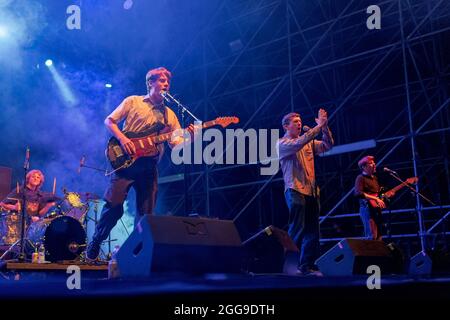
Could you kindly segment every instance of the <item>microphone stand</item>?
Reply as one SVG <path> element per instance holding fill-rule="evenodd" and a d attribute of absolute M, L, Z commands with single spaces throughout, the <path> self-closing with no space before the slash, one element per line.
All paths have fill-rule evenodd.
<path fill-rule="evenodd" d="M 175 103 L 178 107 L 178 112 L 181 116 L 181 121 L 183 129 L 187 128 L 186 127 L 186 121 L 185 112 L 189 115 L 197 122 L 201 122 L 188 108 L 175 98 L 167 92 L 162 92 L 161 94 L 164 99 L 167 103 L 171 103 L 171 102 Z M 184 179 L 184 199 L 185 215 L 189 215 L 190 208 L 189 199 L 188 189 L 190 182 L 190 178 L 188 174 L 188 169 L 186 163 L 183 163 Z M 186 142 L 184 139 L 183 144 L 184 144 L 183 149 L 183 158 L 185 149 L 186 151 L 185 145 L 186 147 Z"/>
<path fill-rule="evenodd" d="M 388 210 L 388 215 L 386 227 L 387 231 L 387 236 L 389 240 L 389 242 L 391 242 L 392 236 L 392 208 L 389 202 L 390 201 L 385 201 L 386 207 Z M 382 192 L 383 193 L 384 193 L 383 189 Z"/>
<path fill-rule="evenodd" d="M 25 234 L 26 212 L 26 178 L 29 168 L 29 148 L 27 147 L 25 160 L 23 168 L 24 170 L 24 176 L 22 190 L 22 194 L 21 227 L 20 248 L 19 258 L 19 262 L 24 262 L 26 259 L 25 247 L 24 242 L 25 238 Z"/>
<path fill-rule="evenodd" d="M 389 171 L 389 175 L 400 182 L 409 189 L 417 196 L 421 198 L 430 204 L 434 206 L 436 206 L 436 204 L 434 203 L 429 199 L 414 188 L 405 181 L 403 181 L 395 172 Z M 418 211 L 419 219 L 419 231 L 421 242 L 421 252 L 425 253 L 424 235 L 424 228 L 423 224 L 422 215 L 420 211 L 420 201 L 419 203 L 419 207 L 415 209 Z"/>
<path fill-rule="evenodd" d="M 17 199 L 19 205 L 22 200 L 21 213 L 21 223 L 20 238 L 11 245 L 0 257 L 0 261 L 3 261 L 6 256 L 18 245 L 20 245 L 20 249 L 19 254 L 17 261 L 20 262 L 26 262 L 25 241 L 26 240 L 30 243 L 33 248 L 35 246 L 29 240 L 29 239 L 25 239 L 26 210 L 26 178 L 29 168 L 30 149 L 27 146 L 25 161 L 23 166 L 24 172 L 24 177 L 22 189 L 22 199 L 20 199 L 20 190 L 18 190 Z"/>
<path fill-rule="evenodd" d="M 389 173 L 392 177 L 400 182 L 401 182 L 401 184 L 405 186 L 413 192 L 413 193 L 417 195 L 430 204 L 434 206 L 436 206 L 436 204 L 429 199 L 414 188 L 405 181 L 402 180 L 398 175 L 393 172 L 389 172 Z"/>
<path fill-rule="evenodd" d="M 78 174 L 80 174 L 82 168 L 87 168 L 104 173 L 105 176 L 109 176 L 109 175 L 122 168 L 119 168 L 110 172 L 107 171 L 109 170 L 102 169 L 95 167 L 87 165 L 86 166 L 85 160 L 85 156 L 83 156 L 80 161 L 79 167 L 78 170 Z"/>

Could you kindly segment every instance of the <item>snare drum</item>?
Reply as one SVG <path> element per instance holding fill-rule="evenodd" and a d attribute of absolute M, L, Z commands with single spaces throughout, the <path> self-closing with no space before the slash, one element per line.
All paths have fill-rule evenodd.
<path fill-rule="evenodd" d="M 74 192 L 66 192 L 65 199 L 62 208 L 65 216 L 71 217 L 77 220 L 82 224 L 84 223 L 86 214 L 89 210 L 89 206 L 82 201 L 79 194 Z"/>

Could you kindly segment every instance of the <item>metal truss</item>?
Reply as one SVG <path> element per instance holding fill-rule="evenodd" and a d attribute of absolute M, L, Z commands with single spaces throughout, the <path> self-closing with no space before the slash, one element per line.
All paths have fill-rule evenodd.
<path fill-rule="evenodd" d="M 299 111 L 306 120 L 313 119 L 314 111 L 321 105 L 329 106 L 330 125 L 339 144 L 370 138 L 377 140 L 377 150 L 370 150 L 377 158 L 377 163 L 401 166 L 402 172 L 410 172 L 419 177 L 433 177 L 426 184 L 418 185 L 417 189 L 436 185 L 436 177 L 445 177 L 447 184 L 442 190 L 450 195 L 449 148 L 449 94 L 450 64 L 445 40 L 450 33 L 450 4 L 443 0 L 395 0 L 379 1 L 382 12 L 382 27 L 380 31 L 365 29 L 367 1 L 326 1 L 262 0 L 258 1 L 223 1 L 207 25 L 180 57 L 174 66 L 180 78 L 190 77 L 201 79 L 202 87 L 194 88 L 188 83 L 180 85 L 179 92 L 190 92 L 190 106 L 205 119 L 220 115 L 230 115 L 239 110 L 242 128 L 280 128 L 279 122 L 283 115 L 294 110 Z M 189 193 L 193 211 L 213 216 L 222 210 L 221 217 L 237 219 L 258 209 L 258 223 L 263 224 L 282 210 L 282 180 L 279 175 L 268 177 L 258 175 L 258 164 L 194 167 L 189 175 L 190 183 Z M 344 221 L 356 216 L 354 204 L 349 203 L 357 160 L 366 152 L 346 154 L 321 160 L 318 165 L 318 178 L 322 183 L 324 214 L 320 221 L 324 228 L 327 221 Z M 418 232 L 390 235 L 395 238 L 420 236 L 421 249 L 426 249 L 425 239 L 448 217 L 449 212 L 425 223 L 423 213 L 448 208 L 448 202 L 438 207 L 425 207 L 417 196 L 411 208 L 396 208 L 386 214 L 395 215 L 413 211 L 417 214 Z M 354 130 L 354 117 L 370 111 L 376 103 L 380 105 L 378 112 L 387 114 L 384 125 L 376 124 L 384 117 L 358 117 L 363 130 Z M 173 212 L 180 212 L 185 199 L 177 191 L 162 195 Z M 442 149 L 428 156 L 425 142 L 437 140 Z M 382 106 L 393 102 L 400 104 L 395 113 Z M 160 175 L 180 174 L 164 167 Z M 167 182 L 167 188 L 183 177 L 178 175 L 172 182 Z M 185 63 L 199 56 L 196 64 Z M 335 241 L 340 238 L 330 237 L 322 241 Z M 269 204 L 266 198 L 274 199 L 275 205 Z M 233 41 L 239 44 L 236 49 L 232 45 Z M 374 126 L 372 132 L 364 127 Z M 269 219 L 261 216 L 268 213 Z"/>

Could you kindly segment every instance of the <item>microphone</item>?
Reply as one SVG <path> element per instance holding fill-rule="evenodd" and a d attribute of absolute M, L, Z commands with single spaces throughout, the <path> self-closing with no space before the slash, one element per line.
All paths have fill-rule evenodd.
<path fill-rule="evenodd" d="M 29 168 L 30 153 L 30 149 L 27 145 L 25 159 L 24 164 L 24 168 L 27 169 Z"/>
<path fill-rule="evenodd" d="M 386 167 L 384 167 L 383 170 L 385 172 L 387 172 L 391 174 L 398 175 L 397 172 Z"/>
<path fill-rule="evenodd" d="M 161 95 L 167 103 L 170 103 L 173 98 L 167 91 L 161 91 L 160 93 Z"/>
<path fill-rule="evenodd" d="M 306 132 L 312 129 L 310 128 L 312 127 L 310 127 L 306 125 L 303 126 L 303 131 Z"/>
<path fill-rule="evenodd" d="M 80 160 L 78 170 L 78 175 L 81 171 L 81 169 L 85 164 L 85 156 L 82 156 Z"/>
<path fill-rule="evenodd" d="M 166 91 L 161 91 L 161 94 L 162 96 L 168 103 L 173 102 L 180 106 L 181 106 L 181 103 L 174 97 L 168 92 Z"/>

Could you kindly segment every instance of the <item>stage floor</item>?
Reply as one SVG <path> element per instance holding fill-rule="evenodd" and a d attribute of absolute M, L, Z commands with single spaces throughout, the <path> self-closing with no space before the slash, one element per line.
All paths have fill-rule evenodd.
<path fill-rule="evenodd" d="M 67 265 L 54 264 L 33 266 L 15 263 L 3 267 L 0 280 L 0 300 L 30 299 L 87 299 L 91 301 L 112 300 L 116 299 L 133 301 L 144 300 L 161 307 L 168 304 L 172 306 L 183 304 L 208 303 L 219 304 L 261 304 L 284 305 L 286 309 L 295 306 L 297 302 L 307 302 L 371 300 L 450 300 L 450 275 L 444 275 L 416 278 L 404 275 L 381 276 L 381 288 L 369 290 L 367 286 L 368 276 L 332 277 L 295 276 L 282 274 L 212 274 L 199 276 L 183 274 L 155 274 L 145 279 L 128 280 L 107 278 L 107 266 L 80 266 L 80 289 L 69 289 L 67 284 L 72 273 L 66 273 Z"/>

